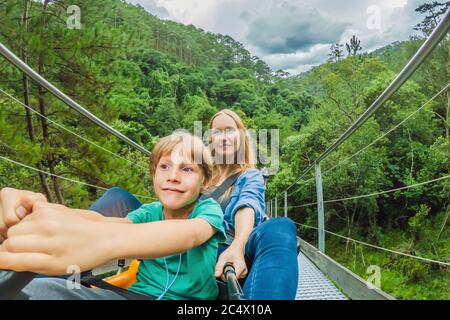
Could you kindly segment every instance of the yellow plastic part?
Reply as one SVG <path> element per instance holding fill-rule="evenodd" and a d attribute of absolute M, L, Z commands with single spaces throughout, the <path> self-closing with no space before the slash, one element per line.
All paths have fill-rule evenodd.
<path fill-rule="evenodd" d="M 137 260 L 133 260 L 127 270 L 119 274 L 106 279 L 104 280 L 109 283 L 111 283 L 110 284 L 124 289 L 128 289 L 133 283 L 137 281 L 136 278 L 139 265 L 140 262 Z"/>

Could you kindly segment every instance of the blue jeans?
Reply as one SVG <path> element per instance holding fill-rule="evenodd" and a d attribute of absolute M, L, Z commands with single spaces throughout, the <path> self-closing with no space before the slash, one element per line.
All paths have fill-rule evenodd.
<path fill-rule="evenodd" d="M 297 245 L 295 224 L 289 218 L 279 218 L 266 221 L 254 228 L 246 244 L 245 257 L 249 272 L 244 281 L 243 289 L 246 300 L 291 300 L 295 299 L 297 289 L 298 275 Z M 133 195 L 122 189 L 115 187 L 105 192 L 102 197 L 93 204 L 89 209 L 107 216 L 124 217 L 130 212 L 138 208 L 142 205 Z M 219 250 L 219 254 L 228 247 L 225 245 L 220 245 Z"/>

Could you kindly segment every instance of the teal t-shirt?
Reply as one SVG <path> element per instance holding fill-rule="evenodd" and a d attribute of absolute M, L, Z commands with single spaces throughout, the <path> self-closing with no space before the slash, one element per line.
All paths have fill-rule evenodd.
<path fill-rule="evenodd" d="M 178 254 L 171 256 L 165 257 L 169 273 L 169 284 L 172 282 L 179 268 L 178 276 L 173 284 L 163 298 L 165 300 L 175 300 L 184 299 L 188 300 L 201 299 L 216 299 L 218 294 L 218 289 L 214 274 L 217 256 L 218 244 L 226 241 L 226 235 L 223 226 L 223 214 L 220 205 L 214 200 L 209 198 L 205 200 L 198 200 L 192 212 L 187 219 L 198 218 L 206 220 L 211 226 L 217 230 L 214 236 L 201 245 L 185 252 L 181 254 L 181 264 L 179 264 L 180 258 Z M 128 290 L 150 296 L 156 299 L 162 294 L 166 287 L 167 275 L 164 258 L 142 260 L 138 269 L 137 281 Z M 153 203 L 144 205 L 137 209 L 126 216 L 134 223 L 145 223 L 163 220 L 163 206 L 161 202 L 155 202 Z"/>

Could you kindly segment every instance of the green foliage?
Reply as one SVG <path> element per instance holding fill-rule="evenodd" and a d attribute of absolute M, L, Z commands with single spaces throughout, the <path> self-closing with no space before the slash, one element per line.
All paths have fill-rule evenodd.
<path fill-rule="evenodd" d="M 402 258 L 397 260 L 393 267 L 399 270 L 408 280 L 412 282 L 416 282 L 424 278 L 428 275 L 429 270 L 429 266 L 428 266 L 423 263 L 412 258 Z"/>
<path fill-rule="evenodd" d="M 421 231 L 424 226 L 424 224 L 426 221 L 428 214 L 429 216 L 430 209 L 426 204 L 422 204 L 417 208 L 415 209 L 416 213 L 413 217 L 409 217 L 408 224 L 412 233 L 416 239 L 419 238 L 420 231 Z"/>
<path fill-rule="evenodd" d="M 272 71 L 267 63 L 254 56 L 230 36 L 209 33 L 195 27 L 159 19 L 137 6 L 118 0 L 91 1 L 85 0 L 59 1 L 50 5 L 45 13 L 41 2 L 30 1 L 30 15 L 27 28 L 21 22 L 24 0 L 0 2 L 0 41 L 20 56 L 23 49 L 31 66 L 90 111 L 147 149 L 152 149 L 159 138 L 181 128 L 192 130 L 195 121 L 201 121 L 205 130 L 212 115 L 223 108 L 231 108 L 241 116 L 249 129 L 278 129 L 280 134 L 280 170 L 269 179 L 266 196 L 270 199 L 292 184 L 299 175 L 374 102 L 424 41 L 417 39 L 396 43 L 368 54 L 340 57 L 297 76 L 290 77 L 282 71 Z M 321 163 L 325 200 L 338 199 L 411 185 L 450 174 L 449 95 L 442 94 L 431 102 L 426 102 L 449 82 L 449 40 L 445 39 L 407 83 L 343 144 Z M 113 137 L 48 94 L 39 95 L 37 84 L 30 82 L 30 106 L 36 110 L 43 106 L 47 116 L 76 133 L 129 160 L 120 159 L 50 124 L 47 140 L 43 134 L 43 123 L 38 116 L 31 117 L 36 137 L 32 142 L 23 107 L 0 93 L 0 155 L 49 172 L 51 166 L 58 175 L 105 188 L 119 186 L 141 195 L 152 195 L 147 157 Z M 378 196 L 325 204 L 326 228 L 369 242 L 404 252 L 443 261 L 450 259 L 450 227 L 443 226 L 449 206 L 450 184 L 448 179 Z M 326 252 L 364 277 L 368 263 L 383 267 L 383 289 L 402 299 L 450 299 L 448 270 L 381 252 L 343 245 L 337 240 L 328 240 Z M 86 208 L 102 194 L 100 189 L 59 179 L 59 187 L 48 177 L 42 180 L 37 172 L 0 160 L 0 187 L 9 186 L 43 192 L 46 183 L 54 200 L 57 188 L 62 193 L 66 205 Z M 289 190 L 289 206 L 298 206 L 316 202 L 314 174 L 312 170 Z M 3 63 L 0 72 L 0 87 L 23 102 L 24 90 L 21 73 L 13 67 Z M 316 206 L 312 205 L 289 210 L 289 215 L 299 223 L 317 225 Z M 70 30 L 65 26 L 68 4 L 82 8 L 82 30 Z M 364 148 L 425 104 L 423 108 L 404 123 L 369 147 Z M 299 228 L 300 235 L 314 244 L 318 235 L 305 228 Z M 355 37 L 352 52 L 358 53 L 360 45 Z"/>

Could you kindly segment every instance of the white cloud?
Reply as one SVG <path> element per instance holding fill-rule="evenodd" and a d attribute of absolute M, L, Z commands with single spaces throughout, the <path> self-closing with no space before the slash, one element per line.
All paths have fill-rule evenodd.
<path fill-rule="evenodd" d="M 329 50 L 329 44 L 317 44 L 312 47 L 307 51 L 299 51 L 294 53 L 290 53 L 270 54 L 265 56 L 264 60 L 276 70 L 280 69 L 287 70 L 292 70 L 296 69 L 300 65 L 307 64 L 311 65 L 315 65 L 319 64 L 323 61 L 323 57 L 327 57 Z"/>
<path fill-rule="evenodd" d="M 349 24 L 337 21 L 330 16 L 328 16 L 316 9 L 302 9 L 289 5 L 285 5 L 273 13 L 259 17 L 250 23 L 246 37 L 247 42 L 252 44 L 265 53 L 292 53 L 301 51 L 305 52 L 315 45 L 320 44 L 327 44 L 336 42 Z"/>
<path fill-rule="evenodd" d="M 370 51 L 399 40 L 406 40 L 413 32 L 412 28 L 420 21 L 420 16 L 413 10 L 427 0 L 282 0 L 129 0 L 129 2 L 138 3 L 154 14 L 169 19 L 186 24 L 192 24 L 207 31 L 229 35 L 245 45 L 251 52 L 264 60 L 274 69 L 285 68 L 287 72 L 297 73 L 327 60 L 328 49 L 333 42 L 346 43 L 354 33 L 359 37 L 364 51 Z M 371 5 L 379 9 L 380 29 L 369 29 L 367 24 L 370 14 L 366 11 Z"/>

